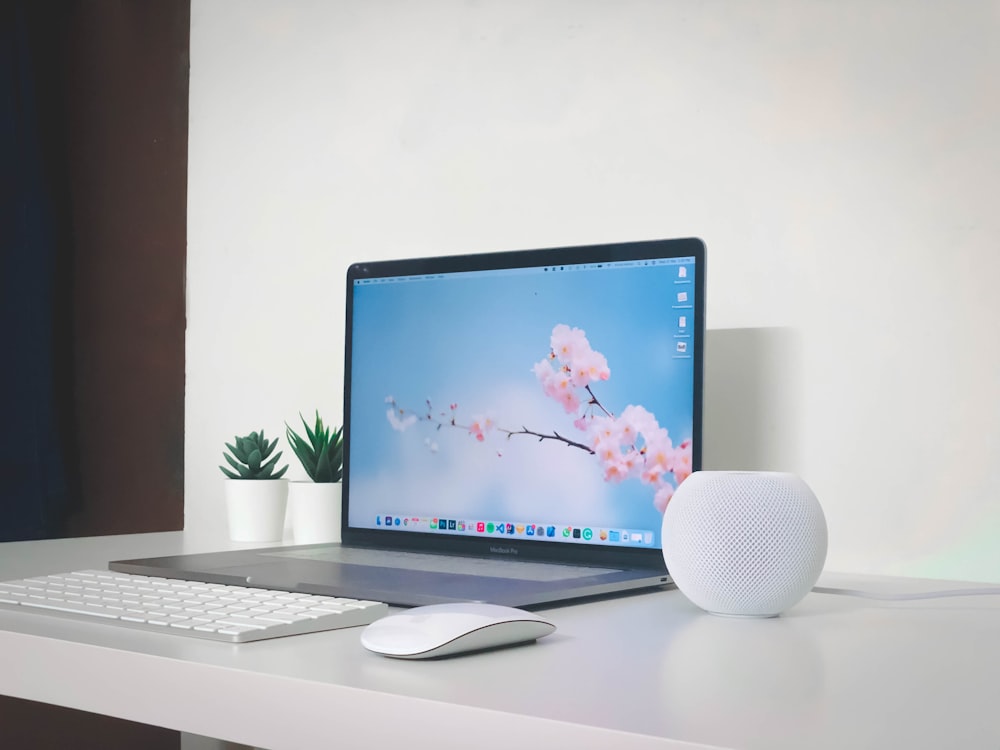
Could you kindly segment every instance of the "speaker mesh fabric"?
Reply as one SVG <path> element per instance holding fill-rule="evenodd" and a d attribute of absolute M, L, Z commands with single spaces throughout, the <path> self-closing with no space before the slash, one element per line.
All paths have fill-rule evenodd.
<path fill-rule="evenodd" d="M 770 472 L 703 472 L 696 472 L 681 484 L 664 512 L 662 534 L 664 561 L 678 588 L 697 605 L 716 614 L 751 616 L 774 616 L 796 603 L 812 588 L 822 570 L 827 552 L 827 527 L 821 506 L 807 484 L 796 475 Z"/>

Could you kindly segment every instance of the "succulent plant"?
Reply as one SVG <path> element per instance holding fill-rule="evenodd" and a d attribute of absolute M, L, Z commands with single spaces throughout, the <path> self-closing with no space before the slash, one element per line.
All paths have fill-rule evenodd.
<path fill-rule="evenodd" d="M 342 427 L 332 431 L 325 426 L 317 410 L 314 426 L 311 430 L 304 418 L 300 415 L 308 440 L 302 438 L 286 424 L 286 436 L 288 441 L 309 477 L 316 483 L 332 483 L 342 481 L 343 445 Z"/>
<path fill-rule="evenodd" d="M 223 466 L 219 467 L 226 476 L 232 479 L 260 480 L 281 478 L 288 468 L 287 464 L 274 474 L 274 469 L 282 454 L 280 450 L 274 457 L 270 457 L 278 443 L 278 439 L 271 441 L 266 440 L 262 429 L 260 432 L 252 432 L 246 437 L 235 437 L 234 443 L 225 443 L 230 453 L 223 453 L 224 457 L 235 472 Z"/>

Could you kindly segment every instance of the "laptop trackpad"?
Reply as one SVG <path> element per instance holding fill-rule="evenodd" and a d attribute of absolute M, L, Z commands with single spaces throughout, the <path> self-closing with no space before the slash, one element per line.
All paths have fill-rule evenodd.
<path fill-rule="evenodd" d="M 277 557 L 320 561 L 343 564 L 374 566 L 386 569 L 434 572 L 535 581 L 563 581 L 575 579 L 590 578 L 596 575 L 617 572 L 615 569 L 554 563 L 524 561 L 511 558 L 488 558 L 427 553 L 423 552 L 368 548 L 339 545 L 300 548 L 282 550 L 264 551 L 258 553 L 264 557 Z"/>
<path fill-rule="evenodd" d="M 379 601 L 401 606 L 418 606 L 426 604 L 460 601 L 485 601 L 501 604 L 523 600 L 526 592 L 539 593 L 559 585 L 553 581 L 531 581 L 443 572 L 313 561 L 274 556 L 272 561 L 217 568 L 214 572 L 245 577 L 247 585 L 268 588 L 279 588 L 300 592 Z"/>

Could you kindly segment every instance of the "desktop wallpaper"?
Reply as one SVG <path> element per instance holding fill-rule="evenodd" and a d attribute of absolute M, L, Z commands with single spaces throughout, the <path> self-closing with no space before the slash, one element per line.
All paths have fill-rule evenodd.
<path fill-rule="evenodd" d="M 605 530 L 629 529 L 647 532 L 643 546 L 658 546 L 661 514 L 674 486 L 690 472 L 693 374 L 693 258 L 619 264 L 597 264 L 359 281 L 354 287 L 350 480 L 350 521 L 356 526 L 379 528 L 387 515 L 396 523 L 439 518 L 474 524 L 481 521 L 512 524 L 518 534 L 527 526 L 587 529 L 590 543 L 608 542 Z"/>

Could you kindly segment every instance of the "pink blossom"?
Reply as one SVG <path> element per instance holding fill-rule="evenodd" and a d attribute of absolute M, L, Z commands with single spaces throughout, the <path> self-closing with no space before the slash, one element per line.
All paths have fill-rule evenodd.
<path fill-rule="evenodd" d="M 640 480 L 645 484 L 656 486 L 661 480 L 666 471 L 665 467 L 660 462 L 650 461 L 647 456 L 640 474 Z"/>
<path fill-rule="evenodd" d="M 553 369 L 547 360 L 543 360 L 536 363 L 533 367 L 533 371 L 541 384 L 545 395 L 557 400 L 562 403 L 567 413 L 576 413 L 581 403 L 579 397 L 574 391 L 569 374 L 561 368 L 557 370 Z"/>
<path fill-rule="evenodd" d="M 472 423 L 468 429 L 470 434 L 474 436 L 477 441 L 483 442 L 487 433 L 493 429 L 494 425 L 493 420 L 487 417 L 478 416 L 474 418 Z"/>
<path fill-rule="evenodd" d="M 604 441 L 613 441 L 617 445 L 619 441 L 619 430 L 616 420 L 612 417 L 601 416 L 592 418 L 591 437 L 593 447 L 595 447 L 600 443 Z"/>
<path fill-rule="evenodd" d="M 584 331 L 578 328 L 571 328 L 564 324 L 559 324 L 554 327 L 550 340 L 551 350 L 562 363 L 569 364 L 580 354 L 591 350 Z"/>
<path fill-rule="evenodd" d="M 621 462 L 613 462 L 605 465 L 604 480 L 606 482 L 620 483 L 628 477 L 628 468 Z"/>
<path fill-rule="evenodd" d="M 672 470 L 679 485 L 692 473 L 692 446 L 690 440 L 685 440 L 674 450 L 672 461 Z"/>
<path fill-rule="evenodd" d="M 558 398 L 567 413 L 572 414 L 576 413 L 581 404 L 580 398 L 574 390 L 568 388 L 561 391 Z"/>
<path fill-rule="evenodd" d="M 557 374 L 547 359 L 537 362 L 532 369 L 540 383 L 546 396 L 554 398 L 558 398 L 557 384 L 556 379 Z"/>
<path fill-rule="evenodd" d="M 532 366 L 532 371 L 536 376 L 539 381 L 543 384 L 550 378 L 554 371 L 550 363 L 549 359 L 543 359 Z"/>
<path fill-rule="evenodd" d="M 638 455 L 637 451 L 629 451 L 623 454 L 619 452 L 618 457 L 610 461 L 604 463 L 604 480 L 610 482 L 621 482 L 633 475 L 635 470 L 639 464 Z"/>
<path fill-rule="evenodd" d="M 625 467 L 628 471 L 628 475 L 631 476 L 635 475 L 640 470 L 642 463 L 640 451 L 633 449 L 624 454 L 623 461 Z"/>
<path fill-rule="evenodd" d="M 602 380 L 608 380 L 610 376 L 610 371 L 605 357 L 599 352 L 593 350 L 588 347 L 586 351 L 581 351 L 575 355 L 570 366 L 573 376 L 574 384 L 580 388 L 592 382 Z"/>
<path fill-rule="evenodd" d="M 659 429 L 655 417 L 644 408 L 640 406 L 628 405 L 617 420 L 617 427 L 620 441 L 626 445 L 637 446 L 642 442 L 648 443 L 649 436 Z"/>
<path fill-rule="evenodd" d="M 595 455 L 600 462 L 604 464 L 609 464 L 618 461 L 621 457 L 622 453 L 620 445 L 616 439 L 610 438 L 595 440 L 594 447 L 594 451 Z"/>
<path fill-rule="evenodd" d="M 660 482 L 664 472 L 662 466 L 655 464 L 650 465 L 645 465 L 640 475 L 640 479 L 642 483 L 655 486 Z"/>
<path fill-rule="evenodd" d="M 638 442 L 639 436 L 639 432 L 634 423 L 630 420 L 621 417 L 618 421 L 618 432 L 621 442 L 626 445 L 634 445 Z"/>
<path fill-rule="evenodd" d="M 579 393 L 569 394 L 566 389 L 580 389 L 597 380 L 606 380 L 611 376 L 605 356 L 591 348 L 584 331 L 578 328 L 571 328 L 565 324 L 558 324 L 553 329 L 550 340 L 551 351 L 548 358 L 533 365 L 533 371 L 541 384 L 546 395 L 562 403 L 567 413 L 575 413 L 582 403 L 590 401 L 593 397 L 589 395 L 584 396 Z M 556 368 L 552 367 L 551 360 L 557 360 L 560 365 Z"/>
<path fill-rule="evenodd" d="M 651 439 L 647 438 L 644 450 L 644 464 L 641 479 L 644 483 L 656 485 L 665 473 L 672 471 L 675 452 L 666 431 L 660 428 Z"/>
<path fill-rule="evenodd" d="M 655 432 L 660 429 L 656 417 L 642 406 L 628 405 L 622 412 L 620 419 L 623 431 L 631 437 L 642 433 L 647 443 Z"/>
<path fill-rule="evenodd" d="M 621 443 L 617 434 L 599 436 L 594 445 L 595 456 L 604 469 L 604 477 L 605 481 L 619 482 L 631 476 L 635 475 L 642 465 L 642 457 L 639 451 Z"/>
<path fill-rule="evenodd" d="M 654 497 L 654 505 L 661 513 L 665 511 L 666 508 L 673 496 L 675 489 L 670 483 L 664 483 L 657 491 Z"/>

